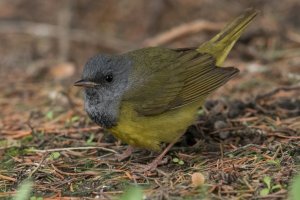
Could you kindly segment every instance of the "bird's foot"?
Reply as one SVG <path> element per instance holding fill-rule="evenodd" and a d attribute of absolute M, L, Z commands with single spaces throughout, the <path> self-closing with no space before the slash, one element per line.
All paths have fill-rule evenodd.
<path fill-rule="evenodd" d="M 151 162 L 152 163 L 145 165 L 143 165 L 141 164 L 137 166 L 140 168 L 136 169 L 136 172 L 142 173 L 149 172 L 156 170 L 158 166 L 160 163 L 160 161 L 156 159 Z"/>
<path fill-rule="evenodd" d="M 158 168 L 156 167 L 161 163 L 163 158 L 167 153 L 174 145 L 180 137 L 180 136 L 178 137 L 164 149 L 164 151 L 158 156 L 149 164 L 148 165 L 144 165 L 142 169 L 138 169 L 137 172 L 143 172 L 152 171 Z"/>
<path fill-rule="evenodd" d="M 124 160 L 129 157 L 130 157 L 133 151 L 133 147 L 132 146 L 128 146 L 127 149 L 120 154 L 118 154 L 116 155 L 117 159 L 119 162 Z"/>

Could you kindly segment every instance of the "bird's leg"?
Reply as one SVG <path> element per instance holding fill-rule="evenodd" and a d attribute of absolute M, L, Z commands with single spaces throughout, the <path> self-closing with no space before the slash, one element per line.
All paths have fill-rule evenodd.
<path fill-rule="evenodd" d="M 144 169 L 141 170 L 141 172 L 152 171 L 156 169 L 158 165 L 166 154 L 174 145 L 179 139 L 181 136 L 180 134 L 180 136 L 176 138 L 173 142 L 168 144 L 168 145 L 159 156 L 156 157 L 150 164 L 146 165 Z"/>
<path fill-rule="evenodd" d="M 132 146 L 128 146 L 126 150 L 121 153 L 123 154 L 117 154 L 116 156 L 118 161 L 121 161 L 129 157 L 132 153 L 134 148 Z"/>

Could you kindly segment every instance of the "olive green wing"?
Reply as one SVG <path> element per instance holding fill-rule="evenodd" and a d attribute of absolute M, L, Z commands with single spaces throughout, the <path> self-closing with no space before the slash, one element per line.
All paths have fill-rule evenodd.
<path fill-rule="evenodd" d="M 134 86 L 132 90 L 125 94 L 125 99 L 134 103 L 136 111 L 140 114 L 145 115 L 154 115 L 162 113 L 168 110 L 175 109 L 193 102 L 198 101 L 204 98 L 214 90 L 224 84 L 234 75 L 239 71 L 233 67 L 225 68 L 215 67 L 215 60 L 210 54 L 201 54 L 194 50 L 182 50 L 178 51 L 166 50 L 165 51 L 158 54 L 150 54 L 151 59 L 149 61 L 148 67 L 143 61 L 144 66 L 140 72 L 134 75 L 133 79 L 139 80 L 135 76 L 145 77 L 142 81 Z M 152 61 L 155 57 L 156 61 Z M 138 69 L 134 71 L 139 71 Z"/>

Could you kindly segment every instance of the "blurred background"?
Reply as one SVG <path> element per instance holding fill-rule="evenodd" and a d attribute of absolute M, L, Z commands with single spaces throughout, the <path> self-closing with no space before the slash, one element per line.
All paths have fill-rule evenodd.
<path fill-rule="evenodd" d="M 299 70 L 300 60 L 300 2 L 296 0 L 288 0 L 284 2 L 275 0 L 242 0 L 238 1 L 232 0 L 223 1 L 213 0 L 112 0 L 108 1 L 100 0 L 54 0 L 50 1 L 30 0 L 0 0 L 0 79 L 0 105 L 3 109 L 0 113 L 0 129 L 11 130 L 29 129 L 25 122 L 30 118 L 34 118 L 33 122 L 39 127 L 47 112 L 60 114 L 65 113 L 66 117 L 70 117 L 70 112 L 75 110 L 85 116 L 83 109 L 81 89 L 73 87 L 73 82 L 79 79 L 83 67 L 86 61 L 92 56 L 99 53 L 110 54 L 116 54 L 148 46 L 162 46 L 171 48 L 194 47 L 209 39 L 222 29 L 224 25 L 250 7 L 258 8 L 261 12 L 238 42 L 224 65 L 238 67 L 241 71 L 240 75 L 213 94 L 211 98 L 230 98 L 249 99 L 261 93 L 280 86 L 288 86 L 298 84 L 300 80 Z"/>
<path fill-rule="evenodd" d="M 240 75 L 213 94 L 211 98 L 233 98 L 246 99 L 279 86 L 299 84 L 300 46 L 300 2 L 296 0 L 288 0 L 284 3 L 276 0 L 242 0 L 238 1 L 232 0 L 223 1 L 213 0 L 112 0 L 108 1 L 100 0 L 54 0 L 50 1 L 30 0 L 0 0 L 0 79 L 0 106 L 4 109 L 0 113 L 0 128 L 11 130 L 29 129 L 25 122 L 34 116 L 36 120 L 32 122 L 40 126 L 44 116 L 49 112 L 61 114 L 74 109 L 85 116 L 83 109 L 81 89 L 73 87 L 73 82 L 79 79 L 83 67 L 86 61 L 92 56 L 99 53 L 110 54 L 116 54 L 148 46 L 162 46 L 171 48 L 194 47 L 209 39 L 222 29 L 224 25 L 250 7 L 258 8 L 261 12 L 238 42 L 224 65 L 238 67 L 241 71 Z"/>

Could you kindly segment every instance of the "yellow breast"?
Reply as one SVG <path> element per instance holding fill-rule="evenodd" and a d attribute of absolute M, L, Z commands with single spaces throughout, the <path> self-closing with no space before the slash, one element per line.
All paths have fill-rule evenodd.
<path fill-rule="evenodd" d="M 161 142 L 165 142 L 169 143 L 172 142 L 186 131 L 187 127 L 191 125 L 194 122 L 198 108 L 201 106 L 202 102 L 198 102 L 176 109 L 163 113 L 159 115 L 151 116 L 140 116 L 134 109 L 134 105 L 128 102 L 122 102 L 120 113 L 117 126 L 110 129 L 111 133 L 122 141 L 132 146 L 145 148 L 150 150 L 159 151 Z"/>

